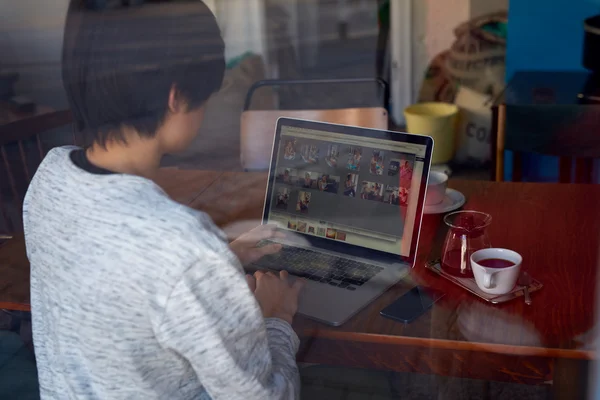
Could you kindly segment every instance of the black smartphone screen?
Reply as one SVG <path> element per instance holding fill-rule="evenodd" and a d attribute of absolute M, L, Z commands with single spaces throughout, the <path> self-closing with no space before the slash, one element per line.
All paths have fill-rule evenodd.
<path fill-rule="evenodd" d="M 444 293 L 431 289 L 418 286 L 415 287 L 380 312 L 381 315 L 387 318 L 406 323 L 411 322 L 427 311 L 431 306 L 445 295 Z"/>

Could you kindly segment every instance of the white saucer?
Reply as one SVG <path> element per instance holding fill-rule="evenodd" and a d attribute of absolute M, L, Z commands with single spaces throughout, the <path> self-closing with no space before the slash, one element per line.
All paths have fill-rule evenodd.
<path fill-rule="evenodd" d="M 450 212 L 458 209 L 464 205 L 466 201 L 465 196 L 460 192 L 451 188 L 447 188 L 444 200 L 441 203 L 433 205 L 424 205 L 424 214 L 438 214 Z"/>

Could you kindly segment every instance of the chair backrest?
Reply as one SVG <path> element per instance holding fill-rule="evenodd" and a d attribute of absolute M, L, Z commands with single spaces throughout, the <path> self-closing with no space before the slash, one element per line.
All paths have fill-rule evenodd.
<path fill-rule="evenodd" d="M 389 88 L 387 83 L 379 78 L 359 78 L 352 79 L 296 80 L 265 80 L 257 82 L 249 89 L 241 118 L 240 135 L 240 156 L 242 168 L 246 170 L 266 170 L 269 166 L 277 118 L 282 117 L 294 118 L 379 129 L 388 129 L 389 116 L 386 110 L 389 97 Z M 250 110 L 253 95 L 257 89 L 265 87 L 275 89 L 279 94 L 282 88 L 296 89 L 289 93 L 295 101 L 285 101 L 278 106 L 285 109 L 273 110 Z M 352 93 L 352 96 L 347 96 L 342 100 L 346 105 L 341 104 L 340 93 Z M 371 90 L 366 91 L 357 89 L 362 85 L 369 85 Z M 315 106 L 314 102 L 329 104 L 329 107 L 323 105 Z M 330 91 L 335 91 L 338 96 L 329 96 Z M 303 110 L 305 103 L 311 104 Z M 344 87 L 347 91 L 339 92 Z"/>
<path fill-rule="evenodd" d="M 284 99 L 279 98 L 278 109 L 282 110 L 355 108 L 360 107 L 377 107 L 382 106 L 387 109 L 389 104 L 389 85 L 382 78 L 343 78 L 337 79 L 293 80 L 269 79 L 255 82 L 249 89 L 244 104 L 244 111 L 250 110 L 255 92 L 262 88 L 268 88 L 273 90 L 277 97 L 281 97 L 283 93 L 287 94 Z"/>
<path fill-rule="evenodd" d="M 384 108 L 378 107 L 372 108 L 359 108 L 324 110 L 269 110 L 243 111 L 241 118 L 241 165 L 246 170 L 264 170 L 269 168 L 277 118 L 285 117 L 356 126 L 384 130 L 388 129 L 388 113 Z"/>
<path fill-rule="evenodd" d="M 492 179 L 498 181 L 504 181 L 505 159 L 505 150 L 513 151 L 512 164 L 512 181 L 519 181 L 523 180 L 523 154 L 532 153 L 559 157 L 559 183 L 592 183 L 593 160 L 600 157 L 600 106 L 592 105 L 510 105 L 502 104 L 495 108 L 492 135 L 492 156 L 494 167 Z"/>
<path fill-rule="evenodd" d="M 67 110 L 43 114 L 29 118 L 16 121 L 0 126 L 0 230 L 11 232 L 20 231 L 21 223 L 22 202 L 28 185 L 35 172 L 45 155 L 45 151 L 41 138 L 42 134 L 71 124 L 73 120 L 71 112 Z M 73 144 L 76 144 L 75 136 L 73 133 Z"/>

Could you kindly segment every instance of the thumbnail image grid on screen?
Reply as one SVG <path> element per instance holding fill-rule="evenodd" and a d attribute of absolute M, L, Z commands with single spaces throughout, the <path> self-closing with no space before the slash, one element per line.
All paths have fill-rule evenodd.
<path fill-rule="evenodd" d="M 323 140 L 282 135 L 276 161 L 275 184 L 271 201 L 271 211 L 280 214 L 284 213 L 368 231 L 380 233 L 401 238 L 404 230 L 404 224 L 410 191 L 415 160 L 414 154 L 396 152 L 365 146 L 357 146 Z"/>

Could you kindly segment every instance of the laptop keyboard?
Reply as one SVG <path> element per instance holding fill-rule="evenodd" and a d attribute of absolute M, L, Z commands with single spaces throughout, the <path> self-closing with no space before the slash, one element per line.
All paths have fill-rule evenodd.
<path fill-rule="evenodd" d="M 384 268 L 360 262 L 329 255 L 306 249 L 284 245 L 281 251 L 277 254 L 265 256 L 258 262 L 253 265 L 256 269 L 265 268 L 277 271 L 286 270 L 289 274 L 317 282 L 353 291 L 367 282 L 381 271 Z"/>

